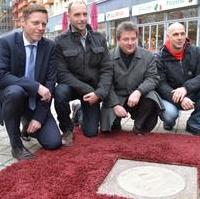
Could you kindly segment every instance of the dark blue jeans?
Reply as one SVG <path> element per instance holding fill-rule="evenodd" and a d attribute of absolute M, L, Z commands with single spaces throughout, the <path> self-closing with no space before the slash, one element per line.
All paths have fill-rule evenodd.
<path fill-rule="evenodd" d="M 20 138 L 21 133 L 20 132 L 20 127 L 21 119 L 23 118 L 28 122 L 31 120 L 33 113 L 28 107 L 28 96 L 25 90 L 21 87 L 16 85 L 6 87 L 2 92 L 1 90 L 0 95 L 1 95 L 0 99 L 2 106 L 2 113 L 8 135 L 9 135 L 10 141 L 12 147 L 20 147 L 24 146 Z M 31 136 L 37 139 L 38 141 L 44 148 L 49 149 L 55 149 L 62 145 L 60 132 L 55 120 L 50 112 L 49 113 L 46 119 L 46 120 L 42 126 L 43 127 L 33 134 Z"/>
<path fill-rule="evenodd" d="M 200 91 L 194 94 L 189 96 L 195 103 L 195 107 L 193 112 L 192 112 L 190 117 L 189 118 L 187 122 L 187 126 L 195 131 L 200 134 Z"/>
<path fill-rule="evenodd" d="M 71 110 L 70 107 L 69 102 L 76 99 L 80 99 L 81 101 L 81 107 L 83 115 L 83 118 L 81 126 L 85 136 L 92 137 L 97 135 L 98 133 L 98 129 L 100 117 L 100 104 L 98 103 L 99 104 L 90 105 L 82 100 L 82 96 L 79 95 L 74 89 L 67 85 L 63 84 L 60 84 L 56 86 L 55 91 L 55 107 L 57 114 L 60 128 L 64 133 L 68 131 L 72 131 L 73 129 L 73 125 L 72 121 L 70 117 Z"/>

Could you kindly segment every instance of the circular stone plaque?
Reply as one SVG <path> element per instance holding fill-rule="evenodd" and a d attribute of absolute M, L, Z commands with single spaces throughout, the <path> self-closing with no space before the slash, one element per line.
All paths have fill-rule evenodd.
<path fill-rule="evenodd" d="M 185 179 L 177 173 L 169 169 L 155 166 L 138 166 L 136 167 L 130 168 L 123 171 L 118 175 L 117 180 L 118 183 L 121 188 L 126 191 L 132 194 L 139 195 L 137 196 L 154 197 L 163 197 L 172 196 L 182 191 L 185 187 Z"/>

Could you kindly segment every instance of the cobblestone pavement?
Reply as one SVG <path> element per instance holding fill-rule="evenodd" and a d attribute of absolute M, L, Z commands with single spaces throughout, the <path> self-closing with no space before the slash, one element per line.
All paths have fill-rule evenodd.
<path fill-rule="evenodd" d="M 17 160 L 12 157 L 10 152 L 11 150 L 8 137 L 6 131 L 4 127 L 0 126 L 0 169 L 2 169 L 9 165 L 10 165 L 15 162 Z M 173 131 L 170 131 L 170 132 L 163 129 L 163 125 L 161 121 L 159 120 L 153 132 L 171 133 L 184 134 L 188 134 L 185 130 L 186 122 L 191 112 L 187 111 L 182 111 L 180 114 L 180 116 L 177 121 L 176 125 Z M 31 141 L 29 142 L 24 142 L 24 145 L 33 152 L 37 151 L 41 146 L 39 145 L 35 139 L 31 139 Z M 129 118 L 127 118 L 122 120 L 122 128 L 125 130 L 131 130 L 133 126 L 133 123 L 131 119 Z M 54 116 L 55 115 L 55 111 L 53 111 Z"/>

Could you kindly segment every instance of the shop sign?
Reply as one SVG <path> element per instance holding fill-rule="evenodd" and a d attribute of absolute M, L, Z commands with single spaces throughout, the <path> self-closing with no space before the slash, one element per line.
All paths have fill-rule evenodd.
<path fill-rule="evenodd" d="M 163 10 L 175 9 L 176 8 L 189 6 L 196 5 L 198 4 L 198 0 L 165 0 L 167 1 L 158 0 L 158 2 Z"/>
<path fill-rule="evenodd" d="M 198 0 L 164 0 L 166 1 L 160 0 L 157 0 L 150 2 L 133 6 L 132 7 L 132 16 L 136 16 L 140 15 L 145 14 L 156 12 L 173 9 L 183 7 L 189 6 L 196 5 L 198 4 Z"/>
<path fill-rule="evenodd" d="M 107 21 L 114 20 L 122 18 L 126 18 L 129 17 L 129 8 L 127 7 L 128 8 L 124 8 L 112 11 L 106 13 L 106 19 Z"/>
<path fill-rule="evenodd" d="M 100 13 L 99 15 L 98 13 L 98 18 L 97 19 L 98 23 L 104 22 L 105 20 L 105 14 L 104 13 Z"/>
<path fill-rule="evenodd" d="M 59 24 L 55 26 L 54 29 L 56 31 L 62 30 L 62 24 Z"/>
<path fill-rule="evenodd" d="M 146 3 L 133 6 L 132 7 L 132 16 L 136 16 L 149 13 L 155 12 L 159 11 L 158 4 L 158 2 L 157 1 L 154 1 Z"/>

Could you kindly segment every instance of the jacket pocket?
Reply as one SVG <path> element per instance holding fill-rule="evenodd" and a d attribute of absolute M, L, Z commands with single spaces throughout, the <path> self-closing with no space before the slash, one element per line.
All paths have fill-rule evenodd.
<path fill-rule="evenodd" d="M 103 47 L 96 47 L 92 48 L 92 50 L 95 54 L 104 53 L 105 52 L 105 48 Z"/>
<path fill-rule="evenodd" d="M 77 51 L 79 50 L 64 50 L 63 53 L 65 57 L 73 57 L 77 56 L 79 52 Z"/>

